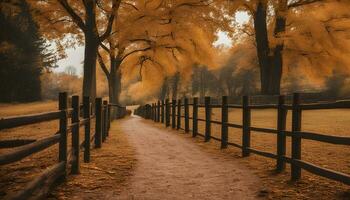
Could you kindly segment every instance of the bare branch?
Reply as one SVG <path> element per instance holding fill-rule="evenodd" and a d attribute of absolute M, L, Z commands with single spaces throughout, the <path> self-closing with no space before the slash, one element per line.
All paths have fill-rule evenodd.
<path fill-rule="evenodd" d="M 288 8 L 295 8 L 297 7 L 306 5 L 318 2 L 321 2 L 325 0 L 300 0 L 298 1 L 297 1 L 288 5 Z"/>
<path fill-rule="evenodd" d="M 103 41 L 111 34 L 113 23 L 116 17 L 116 12 L 118 9 L 120 5 L 121 1 L 122 0 L 114 0 L 113 3 L 111 12 L 108 20 L 107 27 L 105 31 L 102 35 L 101 37 L 100 35 L 100 40 Z"/>
<path fill-rule="evenodd" d="M 123 62 L 123 60 L 124 60 L 129 56 L 135 53 L 139 52 L 143 52 L 153 49 L 151 47 L 147 47 L 142 49 L 137 49 L 130 52 L 126 54 L 121 58 L 121 62 Z"/>
<path fill-rule="evenodd" d="M 60 4 L 67 12 L 71 17 L 73 21 L 77 24 L 78 27 L 84 31 L 86 31 L 86 26 L 83 20 L 82 19 L 73 9 L 68 3 L 67 0 L 58 0 Z"/>
<path fill-rule="evenodd" d="M 99 65 L 100 65 L 107 78 L 108 80 L 110 76 L 110 73 L 107 68 L 100 53 L 98 52 L 97 51 Z"/>

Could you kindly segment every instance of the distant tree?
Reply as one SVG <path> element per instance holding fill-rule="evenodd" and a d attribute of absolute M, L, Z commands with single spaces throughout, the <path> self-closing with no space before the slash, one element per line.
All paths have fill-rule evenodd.
<path fill-rule="evenodd" d="M 164 77 L 166 78 L 163 81 L 162 86 L 160 90 L 158 98 L 161 100 L 164 100 L 169 98 L 169 92 L 170 90 L 169 85 L 169 81 L 168 77 Z"/>
<path fill-rule="evenodd" d="M 192 79 L 192 95 L 195 96 L 199 93 L 199 96 L 201 99 L 205 97 L 210 95 L 219 96 L 222 94 L 222 88 L 217 77 L 210 71 L 209 72 L 208 68 L 205 66 L 198 65 L 193 68 Z"/>
<path fill-rule="evenodd" d="M 75 67 L 70 65 L 65 68 L 65 73 L 71 76 L 76 76 L 77 75 L 77 71 Z"/>
<path fill-rule="evenodd" d="M 38 32 L 38 26 L 34 21 L 30 12 L 28 4 L 24 1 L 10 1 L 6 2 L 0 2 L 0 27 L 2 27 L 0 33 L 0 102 L 27 101 L 33 101 L 41 99 L 41 88 L 40 77 L 41 73 L 44 69 L 48 69 L 55 67 L 56 57 L 45 49 L 47 46 Z"/>
<path fill-rule="evenodd" d="M 41 90 L 42 98 L 45 99 L 57 99 L 57 94 L 60 92 L 66 92 L 70 95 L 78 95 L 81 93 L 82 85 L 82 78 L 65 72 L 57 73 L 47 72 L 49 73 L 45 73 L 41 76 L 41 80 L 43 84 L 41 86 Z"/>

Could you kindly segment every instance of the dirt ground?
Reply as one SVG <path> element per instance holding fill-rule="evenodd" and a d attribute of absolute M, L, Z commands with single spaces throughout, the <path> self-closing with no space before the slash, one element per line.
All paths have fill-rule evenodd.
<path fill-rule="evenodd" d="M 218 151 L 209 153 L 205 152 L 199 147 L 191 141 L 177 134 L 177 132 L 165 128 L 159 124 L 155 125 L 153 122 L 142 119 L 138 117 L 131 117 L 122 121 L 121 130 L 127 137 L 130 142 L 136 149 L 136 158 L 138 163 L 134 175 L 130 178 L 130 182 L 121 195 L 111 199 L 150 199 L 154 200 L 169 199 L 206 199 L 211 200 L 218 199 L 256 199 L 259 194 L 260 181 L 236 161 L 226 154 L 222 154 Z"/>
<path fill-rule="evenodd" d="M 122 119 L 114 122 L 111 125 L 110 134 L 106 141 L 103 145 L 101 149 L 92 149 L 91 154 L 91 163 L 84 163 L 82 157 L 81 159 L 80 174 L 68 176 L 67 181 L 61 184 L 50 194 L 48 199 L 60 199 L 64 200 L 79 199 L 90 200 L 101 199 L 111 199 L 120 194 L 123 188 L 125 188 L 128 183 L 128 178 L 133 174 L 136 163 L 134 148 L 130 145 L 127 137 L 121 127 L 125 123 L 126 119 Z"/>

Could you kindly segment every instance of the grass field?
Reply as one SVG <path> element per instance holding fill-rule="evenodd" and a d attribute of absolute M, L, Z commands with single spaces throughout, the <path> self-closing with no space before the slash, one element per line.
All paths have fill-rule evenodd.
<path fill-rule="evenodd" d="M 249 158 L 241 158 L 241 150 L 234 147 L 230 147 L 222 151 L 232 154 L 233 157 L 238 158 L 248 167 L 262 179 L 267 191 L 262 191 L 264 195 L 271 198 L 286 199 L 350 199 L 350 189 L 347 185 L 314 175 L 302 170 L 302 180 L 296 183 L 290 182 L 290 168 L 288 164 L 285 172 L 278 174 L 274 172 L 276 161 L 272 159 L 251 154 Z M 317 165 L 327 168 L 345 173 L 350 174 L 350 146 L 336 145 L 302 139 L 302 159 Z M 350 136 L 350 109 L 335 109 L 331 110 L 325 110 L 303 111 L 302 120 L 302 130 L 312 132 L 330 135 L 345 136 Z M 255 127 L 276 129 L 277 125 L 277 110 L 271 109 L 263 110 L 252 110 L 251 125 Z M 269 152 L 276 153 L 276 143 L 277 139 L 275 134 L 270 134 L 251 131 L 251 147 L 255 149 Z M 242 113 L 241 109 L 229 109 L 229 123 L 242 124 Z M 242 129 L 229 128 L 229 142 L 242 143 Z M 213 136 L 221 138 L 221 125 L 212 124 L 211 132 Z M 212 120 L 221 121 L 221 108 L 216 108 L 212 110 Z M 202 146 L 206 148 L 210 148 L 219 149 L 220 145 L 218 141 L 212 141 L 207 145 Z M 198 121 L 198 128 L 200 133 L 204 134 L 205 130 L 205 122 Z M 291 140 L 287 137 L 287 156 L 291 157 Z M 287 130 L 291 130 L 291 111 L 289 111 L 287 118 Z M 204 108 L 199 108 L 198 118 L 205 119 L 205 115 Z M 198 141 L 203 141 L 203 137 L 198 137 Z M 192 120 L 190 120 L 190 128 L 192 131 Z M 184 119 L 182 119 L 182 127 L 184 127 Z M 192 110 L 190 107 L 190 116 L 192 116 Z"/>

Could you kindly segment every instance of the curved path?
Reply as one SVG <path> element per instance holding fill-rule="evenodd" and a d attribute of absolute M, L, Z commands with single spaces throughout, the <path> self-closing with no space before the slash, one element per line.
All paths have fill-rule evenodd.
<path fill-rule="evenodd" d="M 257 198 L 257 194 L 259 183 L 257 179 L 240 165 L 233 158 L 218 151 L 217 154 L 213 154 L 205 152 L 188 137 L 181 136 L 179 131 L 174 131 L 164 128 L 162 124 L 157 124 L 140 118 L 136 116 L 132 116 L 122 121 L 120 125 L 121 132 L 126 134 L 129 141 L 136 149 L 136 157 L 137 161 L 136 168 L 127 187 L 123 189 L 119 196 L 111 197 L 114 199 L 176 199 L 182 200 L 189 199 L 253 199 Z"/>

